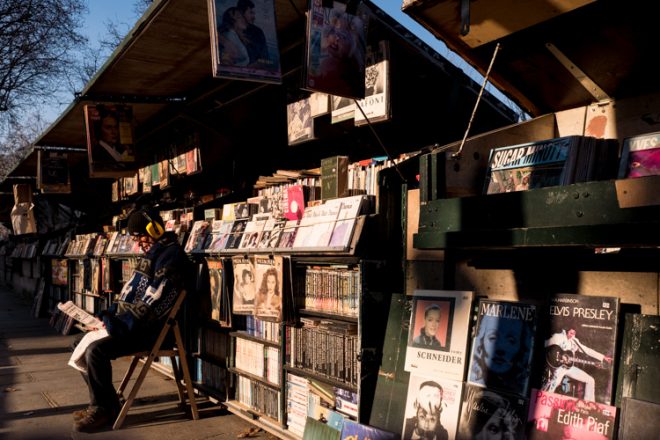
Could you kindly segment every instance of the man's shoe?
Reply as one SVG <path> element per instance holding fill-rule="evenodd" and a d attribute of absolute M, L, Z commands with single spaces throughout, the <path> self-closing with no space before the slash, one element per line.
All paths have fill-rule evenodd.
<path fill-rule="evenodd" d="M 96 432 L 107 427 L 113 423 L 115 418 L 111 412 L 100 407 L 91 407 L 93 408 L 88 408 L 84 416 L 74 422 L 74 430 L 80 432 Z"/>
<path fill-rule="evenodd" d="M 73 414 L 72 412 L 74 421 L 78 421 L 86 416 L 87 412 L 93 407 L 89 406 L 85 408 L 80 410 L 74 411 Z"/>

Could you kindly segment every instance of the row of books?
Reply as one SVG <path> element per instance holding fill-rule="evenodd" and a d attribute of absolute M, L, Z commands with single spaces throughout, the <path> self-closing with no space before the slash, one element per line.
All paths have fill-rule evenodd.
<path fill-rule="evenodd" d="M 334 266 L 307 266 L 305 276 L 304 304 L 306 309 L 319 311 L 347 316 L 358 316 L 360 302 L 362 290 L 362 280 L 361 273 L 358 267 Z"/>
<path fill-rule="evenodd" d="M 309 318 L 301 318 L 303 327 L 287 327 L 287 341 L 290 347 L 286 361 L 288 365 L 297 368 L 350 385 L 358 386 L 360 375 L 360 368 L 359 353 L 360 343 L 357 333 L 357 324 L 327 320 L 320 320 Z"/>
<path fill-rule="evenodd" d="M 14 247 L 9 256 L 12 258 L 25 258 L 27 259 L 36 257 L 38 247 L 38 243 L 19 243 Z"/>
<path fill-rule="evenodd" d="M 549 305 L 479 299 L 476 309 L 476 324 L 472 329 L 472 292 L 416 291 L 413 299 L 405 367 L 411 373 L 402 438 L 410 438 L 416 416 L 415 408 L 421 396 L 438 395 L 443 406 L 440 419 L 450 438 L 476 438 L 484 427 L 482 422 L 498 413 L 507 415 L 507 427 L 512 438 L 561 438 L 558 433 L 567 427 L 574 431 L 575 438 L 615 438 L 614 425 L 617 409 L 613 404 L 614 365 L 617 352 L 617 329 L 619 325 L 619 299 L 614 297 L 585 296 L 570 294 L 558 294 L 552 297 Z M 631 359 L 621 359 L 620 376 Z M 632 338 L 624 335 L 623 340 L 630 344 Z"/>
<path fill-rule="evenodd" d="M 280 327 L 279 323 L 270 322 L 259 319 L 250 315 L 246 317 L 245 332 L 249 335 L 275 343 L 280 343 Z"/>
<path fill-rule="evenodd" d="M 280 352 L 278 348 L 267 346 L 258 342 L 237 337 L 235 343 L 235 367 L 239 370 L 253 375 L 262 378 L 268 382 L 276 385 L 280 383 L 279 377 L 280 373 Z"/>
<path fill-rule="evenodd" d="M 280 392 L 257 381 L 239 375 L 237 380 L 236 399 L 253 410 L 258 412 L 278 421 L 282 422 L 282 413 L 280 407 Z"/>
<path fill-rule="evenodd" d="M 618 142 L 614 139 L 599 139 L 583 136 L 570 136 L 492 149 L 490 155 L 484 193 L 491 194 L 598 180 L 633 178 L 660 174 L 660 131 L 626 138 L 622 144 L 620 159 Z"/>

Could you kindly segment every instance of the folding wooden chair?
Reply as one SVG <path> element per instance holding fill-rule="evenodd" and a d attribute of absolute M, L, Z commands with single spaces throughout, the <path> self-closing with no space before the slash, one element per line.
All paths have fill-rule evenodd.
<path fill-rule="evenodd" d="M 125 418 L 150 368 L 152 363 L 156 357 L 169 357 L 171 361 L 180 404 L 185 405 L 184 385 L 187 392 L 191 408 L 192 417 L 195 421 L 199 419 L 198 411 L 186 357 L 186 354 L 181 334 L 176 319 L 178 312 L 186 296 L 186 292 L 182 291 L 174 305 L 155 343 L 150 351 L 135 353 L 131 363 L 117 391 L 118 395 L 121 399 L 129 381 L 140 359 L 145 358 L 144 364 L 137 378 L 126 399 L 114 424 L 112 429 L 119 429 L 122 425 Z M 175 345 L 173 349 L 160 349 L 169 331 L 172 331 L 175 339 Z M 177 366 L 176 357 L 179 357 L 180 367 Z"/>

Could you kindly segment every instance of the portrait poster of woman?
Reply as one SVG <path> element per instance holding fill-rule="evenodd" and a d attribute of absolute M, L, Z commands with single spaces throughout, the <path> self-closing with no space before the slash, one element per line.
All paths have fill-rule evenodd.
<path fill-rule="evenodd" d="M 283 260 L 281 256 L 276 256 L 272 257 L 255 257 L 256 287 L 256 301 L 255 314 L 258 318 L 270 321 L 280 322 L 282 320 L 283 294 Z"/>
<path fill-rule="evenodd" d="M 281 83 L 281 72 L 274 0 L 208 0 L 213 72 L 213 76 L 273 83 Z"/>
<path fill-rule="evenodd" d="M 108 105 L 98 104 L 96 105 L 86 105 L 84 109 L 90 177 L 118 177 L 129 176 L 135 173 L 134 165 L 135 161 L 132 111 L 132 107 L 127 105 Z"/>
<path fill-rule="evenodd" d="M 520 440 L 524 439 L 524 432 L 528 400 L 508 393 L 497 392 L 472 385 L 466 385 L 462 403 L 457 440 L 484 440 L 497 439 Z"/>
<path fill-rule="evenodd" d="M 438 374 L 449 379 L 463 381 L 467 356 L 466 349 L 468 337 L 470 315 L 472 304 L 473 292 L 463 291 L 416 290 L 413 296 L 410 322 L 406 353 L 405 370 L 415 374 L 425 375 Z"/>
<path fill-rule="evenodd" d="M 221 306 L 222 308 L 223 277 L 222 261 L 213 260 L 208 262 L 209 270 L 209 278 L 211 313 L 211 319 L 221 322 L 221 318 L 226 313 L 222 313 Z"/>
<path fill-rule="evenodd" d="M 468 382 L 476 385 L 508 392 L 523 396 L 527 395 L 528 391 L 536 326 L 536 306 L 531 304 L 483 299 L 479 301 L 476 333 L 472 345 L 472 350 L 468 372 Z"/>
<path fill-rule="evenodd" d="M 256 276 L 254 264 L 251 258 L 239 256 L 235 256 L 231 258 L 234 277 L 233 290 L 233 312 L 236 314 L 241 314 L 254 315 L 255 305 L 256 286 L 255 282 Z"/>
<path fill-rule="evenodd" d="M 347 11 L 346 4 L 336 1 L 332 3 L 332 7 L 323 7 L 327 2 L 323 0 L 310 0 L 310 6 L 308 14 L 304 88 L 311 90 L 344 97 L 357 98 L 364 98 L 365 88 L 365 67 L 366 45 L 365 41 L 368 19 L 366 14 L 361 12 L 361 6 L 358 6 L 356 11 Z"/>

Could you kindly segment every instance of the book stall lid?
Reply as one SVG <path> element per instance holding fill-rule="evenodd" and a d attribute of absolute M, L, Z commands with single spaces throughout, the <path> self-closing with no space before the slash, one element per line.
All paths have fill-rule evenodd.
<path fill-rule="evenodd" d="M 469 3 L 469 23 L 462 23 L 459 1 L 417 0 L 403 0 L 403 10 L 483 74 L 489 66 L 496 44 L 501 45 L 489 79 L 534 116 L 586 105 L 609 98 L 617 99 L 660 92 L 660 85 L 648 65 L 653 62 L 657 50 L 652 37 L 654 14 L 649 3 L 633 7 L 625 2 L 601 2 L 589 0 L 568 0 L 558 5 L 541 2 L 531 2 L 528 10 L 518 2 L 511 0 L 495 0 Z M 572 72 L 585 74 L 578 79 Z M 462 35 L 461 28 L 468 33 Z"/>

